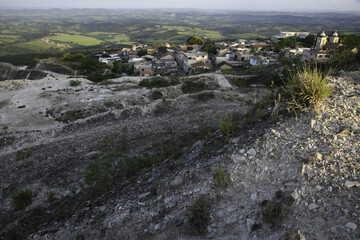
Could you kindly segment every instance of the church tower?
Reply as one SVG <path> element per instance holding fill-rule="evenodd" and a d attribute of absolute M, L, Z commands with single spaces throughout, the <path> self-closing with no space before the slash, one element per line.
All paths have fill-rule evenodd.
<path fill-rule="evenodd" d="M 337 32 L 338 31 L 335 31 L 330 38 L 330 43 L 333 44 L 338 44 L 339 42 L 339 36 Z"/>
<path fill-rule="evenodd" d="M 317 49 L 322 50 L 325 45 L 326 45 L 327 41 L 327 36 L 324 31 L 319 35 L 321 36 L 317 37 L 315 49 Z"/>

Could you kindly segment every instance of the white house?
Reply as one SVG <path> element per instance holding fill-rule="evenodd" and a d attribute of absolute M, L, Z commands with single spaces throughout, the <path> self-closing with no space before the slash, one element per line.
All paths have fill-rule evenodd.
<path fill-rule="evenodd" d="M 192 52 L 188 53 L 184 53 L 183 62 L 182 61 L 183 69 L 186 73 L 187 72 L 190 70 L 192 64 L 199 62 L 207 62 L 208 58 L 208 54 L 204 52 Z"/>
<path fill-rule="evenodd" d="M 110 64 L 114 63 L 116 61 L 121 61 L 121 58 L 119 57 L 107 57 L 103 58 L 101 57 L 100 56 L 99 61 L 103 63 Z"/>
<path fill-rule="evenodd" d="M 270 60 L 265 57 L 257 55 L 258 56 L 255 56 L 251 57 L 249 63 L 251 64 L 249 65 L 255 66 L 264 65 L 268 65 L 270 62 Z"/>

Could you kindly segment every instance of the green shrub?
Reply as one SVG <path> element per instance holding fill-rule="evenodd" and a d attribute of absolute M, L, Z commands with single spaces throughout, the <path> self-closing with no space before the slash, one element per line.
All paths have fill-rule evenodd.
<path fill-rule="evenodd" d="M 288 193 L 280 191 L 275 192 L 275 197 L 271 200 L 267 200 L 262 203 L 263 211 L 262 209 L 263 216 L 263 220 L 274 227 L 280 226 L 289 213 L 295 201 L 295 199 Z"/>
<path fill-rule="evenodd" d="M 85 240 L 85 236 L 82 234 L 78 234 L 77 236 L 76 234 L 75 240 Z"/>
<path fill-rule="evenodd" d="M 288 93 L 291 97 L 291 101 L 287 103 L 286 109 L 289 111 L 293 111 L 300 110 L 302 111 L 315 109 L 319 107 L 324 100 L 331 94 L 332 90 L 328 83 L 327 78 L 331 71 L 324 72 L 320 71 L 316 66 L 312 67 L 305 65 L 302 67 L 297 67 L 288 70 L 288 80 L 284 88 L 286 93 Z"/>
<path fill-rule="evenodd" d="M 48 192 L 47 195 L 48 200 L 51 204 L 55 199 L 55 193 L 53 192 Z"/>
<path fill-rule="evenodd" d="M 202 101 L 206 101 L 210 99 L 213 99 L 215 96 L 216 95 L 212 92 L 201 92 L 203 93 L 199 93 L 197 96 L 198 99 Z"/>
<path fill-rule="evenodd" d="M 200 92 L 206 89 L 206 84 L 204 82 L 200 81 L 196 81 L 192 80 L 194 81 L 188 81 L 183 84 L 182 88 L 181 88 L 184 93 L 193 93 Z"/>
<path fill-rule="evenodd" d="M 205 233 L 206 228 L 208 225 L 210 221 L 210 204 L 205 200 L 205 196 L 201 195 L 192 205 L 188 206 L 187 207 L 187 214 L 186 214 L 189 220 L 190 226 L 192 233 L 198 233 L 202 234 Z"/>
<path fill-rule="evenodd" d="M 180 83 L 178 79 L 174 78 L 170 79 L 170 81 L 165 79 L 166 78 L 160 77 L 154 77 L 150 79 L 142 79 L 144 80 L 140 81 L 139 86 L 149 88 L 149 89 L 156 88 L 165 87 L 173 85 L 176 85 Z"/>
<path fill-rule="evenodd" d="M 79 86 L 81 83 L 81 81 L 77 80 L 70 80 L 69 82 L 70 86 Z"/>
<path fill-rule="evenodd" d="M 33 194 L 31 190 L 27 189 L 23 190 L 20 190 L 11 196 L 11 197 L 13 200 L 13 204 L 15 209 L 18 210 L 24 209 L 32 203 Z"/>
<path fill-rule="evenodd" d="M 227 177 L 226 173 L 223 170 L 221 166 L 220 168 L 218 168 L 213 177 L 213 180 L 216 186 L 219 187 L 226 187 L 227 185 L 226 177 Z"/>
<path fill-rule="evenodd" d="M 116 106 L 115 102 L 109 101 L 108 101 L 104 103 L 105 107 L 110 108 L 112 108 Z"/>
<path fill-rule="evenodd" d="M 31 149 L 25 149 L 27 150 L 22 150 L 17 152 L 16 155 L 16 159 L 19 160 L 28 158 L 32 156 L 33 154 L 33 150 Z"/>
<path fill-rule="evenodd" d="M 122 165 L 122 171 L 125 177 L 128 178 L 134 177 L 135 175 L 143 169 L 147 167 L 149 167 L 156 163 L 161 162 L 163 159 L 161 157 L 151 156 L 144 154 L 144 155 L 136 157 L 129 157 L 125 155 L 124 156 L 124 161 Z"/>
<path fill-rule="evenodd" d="M 231 114 L 227 117 L 221 120 L 218 120 L 219 126 L 220 124 L 220 131 L 223 136 L 227 139 L 236 131 L 238 124 L 239 120 L 239 116 L 238 115 L 233 113 L 234 114 Z"/>
<path fill-rule="evenodd" d="M 101 162 L 99 161 L 95 161 L 88 164 L 87 164 L 82 174 L 84 178 L 86 184 L 92 186 L 95 191 L 100 192 L 108 190 L 111 186 L 114 175 L 114 169 L 110 161 Z"/>
<path fill-rule="evenodd" d="M 162 99 L 163 98 L 163 94 L 159 91 L 154 91 L 152 94 L 152 98 L 153 100 Z"/>

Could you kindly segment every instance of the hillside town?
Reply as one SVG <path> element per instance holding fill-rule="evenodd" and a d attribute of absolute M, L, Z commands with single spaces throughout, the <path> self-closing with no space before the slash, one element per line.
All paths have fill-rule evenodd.
<path fill-rule="evenodd" d="M 339 35 L 336 30 L 328 36 L 324 31 L 315 38 L 312 47 L 303 47 L 301 46 L 281 48 L 275 51 L 276 45 L 284 39 L 288 38 L 304 40 L 311 36 L 310 32 L 281 32 L 280 35 L 276 35 L 270 40 L 251 40 L 239 39 L 235 41 L 207 42 L 202 42 L 202 44 L 187 44 L 176 46 L 169 43 L 164 43 L 155 45 L 149 44 L 133 44 L 131 48 L 123 48 L 119 51 L 94 53 L 99 59 L 99 61 L 109 65 L 125 63 L 132 67 L 131 75 L 147 76 L 151 76 L 159 74 L 193 74 L 215 70 L 219 70 L 236 69 L 242 67 L 248 67 L 278 64 L 280 57 L 292 59 L 298 59 L 304 62 L 319 62 L 324 63 L 329 61 L 335 49 L 342 46 L 339 40 Z M 129 72 L 122 74 L 125 75 L 129 74 Z M 357 48 L 352 51 L 357 52 Z"/>

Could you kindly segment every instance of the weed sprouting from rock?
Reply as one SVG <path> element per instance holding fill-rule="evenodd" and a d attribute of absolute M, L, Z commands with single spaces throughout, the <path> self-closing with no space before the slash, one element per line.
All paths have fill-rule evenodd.
<path fill-rule="evenodd" d="M 11 198 L 13 199 L 13 203 L 15 210 L 20 210 L 25 208 L 32 203 L 33 198 L 33 194 L 31 190 L 27 189 L 23 189 L 25 190 L 20 190 L 12 195 Z"/>
<path fill-rule="evenodd" d="M 332 93 L 332 89 L 329 85 L 327 79 L 328 75 L 330 74 L 330 70 L 326 72 L 323 72 L 315 66 L 315 68 L 305 65 L 302 67 L 295 67 L 291 69 L 288 69 L 288 79 L 287 83 L 284 88 L 285 92 L 291 96 L 291 101 L 287 103 L 286 110 L 294 112 L 298 110 L 304 111 L 308 110 L 317 109 L 328 96 Z"/>
<path fill-rule="evenodd" d="M 236 131 L 239 121 L 239 115 L 234 113 L 233 113 L 228 116 L 220 120 L 218 120 L 219 126 L 220 124 L 220 131 L 223 136 L 227 139 L 229 139 L 234 132 Z"/>
<path fill-rule="evenodd" d="M 154 91 L 152 94 L 152 98 L 153 100 L 162 99 L 163 98 L 163 94 L 159 91 Z"/>
<path fill-rule="evenodd" d="M 99 161 L 95 161 L 88 164 L 87 164 L 83 172 L 83 176 L 86 184 L 92 186 L 95 192 L 99 192 L 99 193 L 107 190 L 111 187 L 112 183 L 113 173 L 113 167 L 110 161 L 101 162 Z"/>
<path fill-rule="evenodd" d="M 25 149 L 27 150 L 22 150 L 17 152 L 16 155 L 16 159 L 19 160 L 28 158 L 32 156 L 33 154 L 33 150 L 31 149 Z"/>
<path fill-rule="evenodd" d="M 210 205 L 206 200 L 204 195 L 201 195 L 192 205 L 188 206 L 187 207 L 187 216 L 189 220 L 191 231 L 192 233 L 197 234 L 204 234 L 207 227 L 210 221 Z"/>
<path fill-rule="evenodd" d="M 55 193 L 53 192 L 48 192 L 47 195 L 48 202 L 53 203 L 55 199 Z"/>
<path fill-rule="evenodd" d="M 291 208 L 295 201 L 295 200 L 289 193 L 281 192 L 283 191 L 278 191 L 275 193 L 275 197 L 271 200 L 267 200 L 262 203 L 263 211 L 262 210 L 263 216 L 263 220 L 267 223 L 274 227 L 276 227 L 280 226 L 286 217 L 289 213 Z"/>
<path fill-rule="evenodd" d="M 218 187 L 220 187 L 225 188 L 227 185 L 227 175 L 226 173 L 222 168 L 221 166 L 220 168 L 218 168 L 214 174 L 213 178 L 214 184 Z"/>
<path fill-rule="evenodd" d="M 177 79 L 173 78 L 169 80 L 166 79 L 162 77 L 154 77 L 150 79 L 143 79 L 139 84 L 139 86 L 149 88 L 149 89 L 156 88 L 167 87 L 172 85 L 176 85 L 180 83 Z"/>
<path fill-rule="evenodd" d="M 69 82 L 70 86 L 77 86 L 81 85 L 81 81 L 77 80 L 70 80 Z"/>
<path fill-rule="evenodd" d="M 185 82 L 181 89 L 185 93 L 193 93 L 200 92 L 206 89 L 206 84 L 204 82 L 200 81 L 192 80 L 194 81 L 189 81 Z"/>

